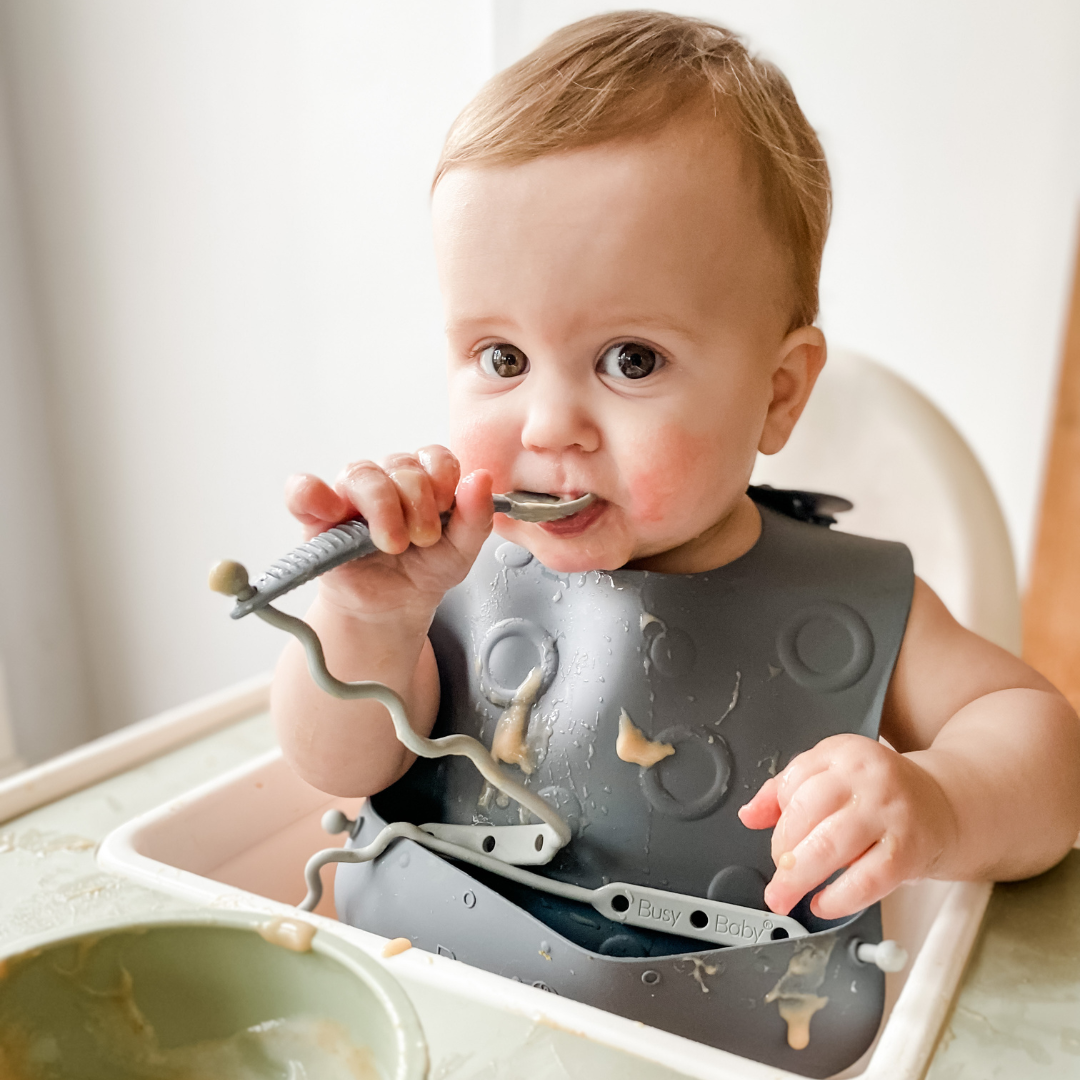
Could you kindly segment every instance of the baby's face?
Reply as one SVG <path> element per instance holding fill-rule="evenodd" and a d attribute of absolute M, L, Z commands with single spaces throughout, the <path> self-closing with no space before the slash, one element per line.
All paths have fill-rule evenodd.
<path fill-rule="evenodd" d="M 743 495 L 768 418 L 790 313 L 790 278 L 783 255 L 762 220 L 753 185 L 732 135 L 718 135 L 715 123 L 693 118 L 671 124 L 658 136 L 549 155 L 523 165 L 453 169 L 441 180 L 434 197 L 435 240 L 448 329 L 452 447 L 466 472 L 482 467 L 492 473 L 496 492 L 517 489 L 573 496 L 592 491 L 600 498 L 590 509 L 562 522 L 535 526 L 497 517 L 497 532 L 529 549 L 555 571 L 613 569 L 636 561 L 667 570 L 701 569 L 711 546 L 723 551 L 725 533 L 758 518 Z"/>

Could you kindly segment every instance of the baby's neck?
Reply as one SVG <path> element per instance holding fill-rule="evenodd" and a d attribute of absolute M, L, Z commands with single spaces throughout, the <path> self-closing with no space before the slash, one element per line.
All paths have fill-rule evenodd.
<path fill-rule="evenodd" d="M 753 547 L 761 533 L 761 519 L 758 509 L 748 496 L 743 495 L 730 512 L 696 537 L 677 547 L 632 561 L 626 565 L 628 569 L 667 573 L 687 574 L 708 571 L 731 562 L 743 555 Z"/>

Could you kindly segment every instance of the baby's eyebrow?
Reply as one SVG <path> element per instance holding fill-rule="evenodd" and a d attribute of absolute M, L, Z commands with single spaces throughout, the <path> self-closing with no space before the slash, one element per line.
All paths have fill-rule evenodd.
<path fill-rule="evenodd" d="M 679 320 L 670 317 L 643 315 L 639 313 L 627 313 L 597 321 L 593 327 L 597 336 L 609 339 L 615 339 L 621 336 L 630 339 L 640 332 L 656 331 L 676 335 L 694 344 L 701 344 L 704 339 L 702 335 L 691 330 Z M 448 335 L 498 332 L 510 334 L 520 333 L 523 329 L 520 323 L 511 316 L 501 315 L 469 316 L 447 321 L 443 328 Z M 583 326 L 575 325 L 567 328 L 576 335 L 582 332 Z M 583 322 L 590 317 L 585 315 Z"/>
<path fill-rule="evenodd" d="M 617 334 L 622 327 L 630 328 L 625 331 L 632 334 L 634 330 L 656 330 L 676 334 L 693 342 L 701 341 L 701 336 L 693 332 L 677 320 L 668 318 L 634 314 L 623 319 L 615 321 L 611 324 L 620 328 L 612 331 Z"/>
<path fill-rule="evenodd" d="M 474 333 L 480 331 L 490 332 L 494 330 L 514 332 L 520 331 L 521 326 L 513 317 L 490 315 L 474 316 L 447 321 L 444 325 L 444 331 L 448 334 Z"/>
<path fill-rule="evenodd" d="M 626 313 L 625 315 L 599 320 L 595 323 L 596 336 L 601 337 L 610 342 L 631 341 L 640 335 L 651 339 L 655 333 L 666 337 L 675 337 L 697 348 L 707 342 L 708 334 L 694 330 L 677 318 L 659 315 L 646 315 L 638 313 Z M 663 347 L 664 341 L 660 340 L 655 343 Z"/>

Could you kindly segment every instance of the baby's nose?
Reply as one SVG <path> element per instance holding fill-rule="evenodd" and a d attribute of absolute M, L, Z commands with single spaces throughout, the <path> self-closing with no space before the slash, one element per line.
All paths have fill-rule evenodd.
<path fill-rule="evenodd" d="M 589 409 L 588 403 L 576 388 L 552 380 L 546 387 L 535 387 L 529 399 L 528 409 L 521 437 L 523 447 L 528 450 L 555 451 L 574 448 L 587 452 L 598 450 L 601 442 L 601 434 L 598 422 Z"/>

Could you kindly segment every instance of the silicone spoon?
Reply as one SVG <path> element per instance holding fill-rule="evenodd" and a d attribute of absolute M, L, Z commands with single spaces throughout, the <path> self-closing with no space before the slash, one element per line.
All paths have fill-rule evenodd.
<path fill-rule="evenodd" d="M 241 618 L 333 568 L 377 551 L 366 523 L 361 519 L 353 519 L 339 524 L 295 548 L 269 567 L 266 572 L 248 584 L 246 570 L 238 563 L 227 560 L 214 565 L 210 575 L 210 588 L 237 597 L 236 605 L 230 614 L 233 619 Z M 544 493 L 515 491 L 493 495 L 494 510 L 515 519 L 533 523 L 557 520 L 579 512 L 592 504 L 596 497 L 590 492 L 576 499 L 563 501 L 557 496 Z M 449 521 L 450 511 L 441 515 L 444 526 Z"/>

